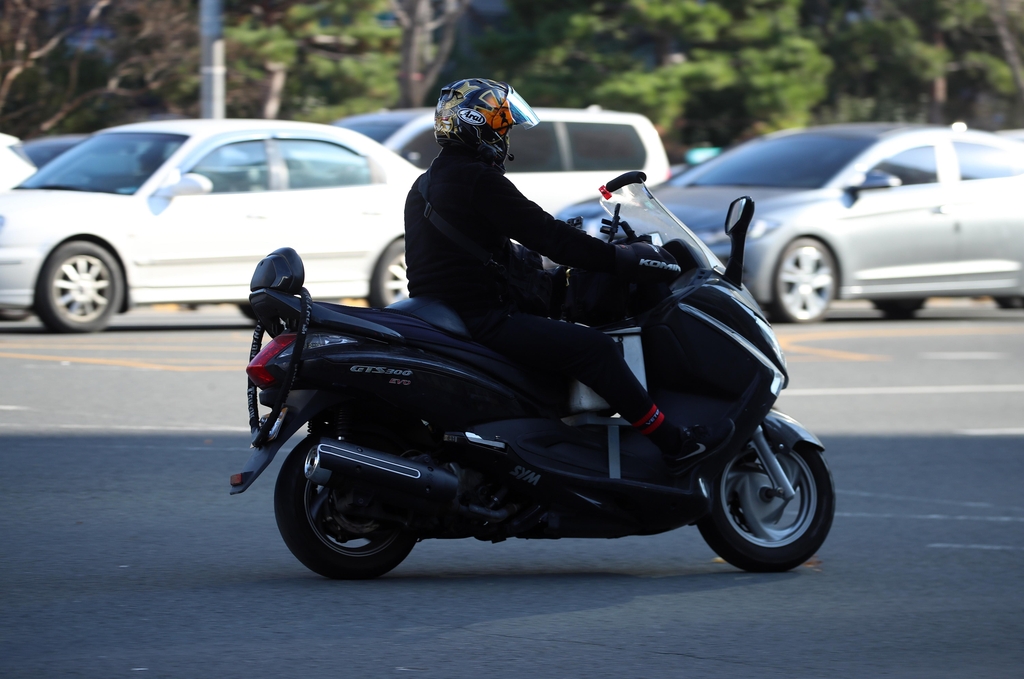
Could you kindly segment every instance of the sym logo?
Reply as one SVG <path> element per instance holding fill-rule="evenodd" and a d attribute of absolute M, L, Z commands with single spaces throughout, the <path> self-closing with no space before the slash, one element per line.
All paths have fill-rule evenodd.
<path fill-rule="evenodd" d="M 518 465 L 509 473 L 517 479 L 536 486 L 541 477 L 541 475 L 526 468 L 520 465 Z"/>
<path fill-rule="evenodd" d="M 484 115 L 477 111 L 469 109 L 460 109 L 457 114 L 459 118 L 470 125 L 479 126 L 483 125 L 485 121 Z"/>

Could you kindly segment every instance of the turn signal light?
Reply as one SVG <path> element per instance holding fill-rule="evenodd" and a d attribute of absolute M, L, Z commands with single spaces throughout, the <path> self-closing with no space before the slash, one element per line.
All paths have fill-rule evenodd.
<path fill-rule="evenodd" d="M 230 476 L 230 484 L 232 487 L 242 485 L 243 481 L 242 475 L 241 473 L 237 473 Z"/>
<path fill-rule="evenodd" d="M 296 341 L 296 333 L 280 334 L 266 345 L 248 365 L 246 371 L 251 380 L 260 388 L 266 388 L 274 383 L 276 379 L 266 368 L 267 364 Z"/>

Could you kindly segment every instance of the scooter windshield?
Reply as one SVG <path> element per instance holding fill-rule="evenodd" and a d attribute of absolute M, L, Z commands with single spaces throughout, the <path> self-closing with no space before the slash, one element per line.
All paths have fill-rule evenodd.
<path fill-rule="evenodd" d="M 626 185 L 602 197 L 600 203 L 613 222 L 618 208 L 618 219 L 623 222 L 638 236 L 649 235 L 652 243 L 659 246 L 675 241 L 681 242 L 693 257 L 698 267 L 710 269 L 723 266 L 715 254 L 677 218 L 671 213 L 653 196 L 644 183 L 640 182 Z M 609 240 L 616 240 L 630 234 L 621 224 L 614 234 L 610 235 Z"/>

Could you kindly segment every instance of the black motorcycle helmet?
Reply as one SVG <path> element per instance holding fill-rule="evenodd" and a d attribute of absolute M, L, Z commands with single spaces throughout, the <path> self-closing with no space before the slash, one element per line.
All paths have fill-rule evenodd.
<path fill-rule="evenodd" d="M 441 146 L 460 145 L 475 151 L 478 157 L 502 168 L 509 151 L 508 131 L 515 125 L 522 125 L 525 130 L 539 124 L 539 118 L 526 101 L 507 83 L 481 78 L 470 78 L 451 83 L 442 88 L 435 113 L 435 139 Z"/>

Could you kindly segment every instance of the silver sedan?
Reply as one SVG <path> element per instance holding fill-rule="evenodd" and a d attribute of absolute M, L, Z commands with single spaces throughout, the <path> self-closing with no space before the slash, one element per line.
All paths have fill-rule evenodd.
<path fill-rule="evenodd" d="M 889 317 L 909 317 L 932 296 L 993 296 L 1002 307 L 1020 306 L 1024 297 L 1024 221 L 1018 199 L 1024 188 L 1024 144 L 988 133 L 948 128 L 891 124 L 849 124 L 786 131 L 755 139 L 669 180 L 652 192 L 726 262 L 730 245 L 721 225 L 730 201 L 746 193 L 757 202 L 746 251 L 744 282 L 776 321 L 811 322 L 821 320 L 834 299 L 868 299 Z M 591 209 L 575 206 L 564 211 L 563 217 Z"/>

